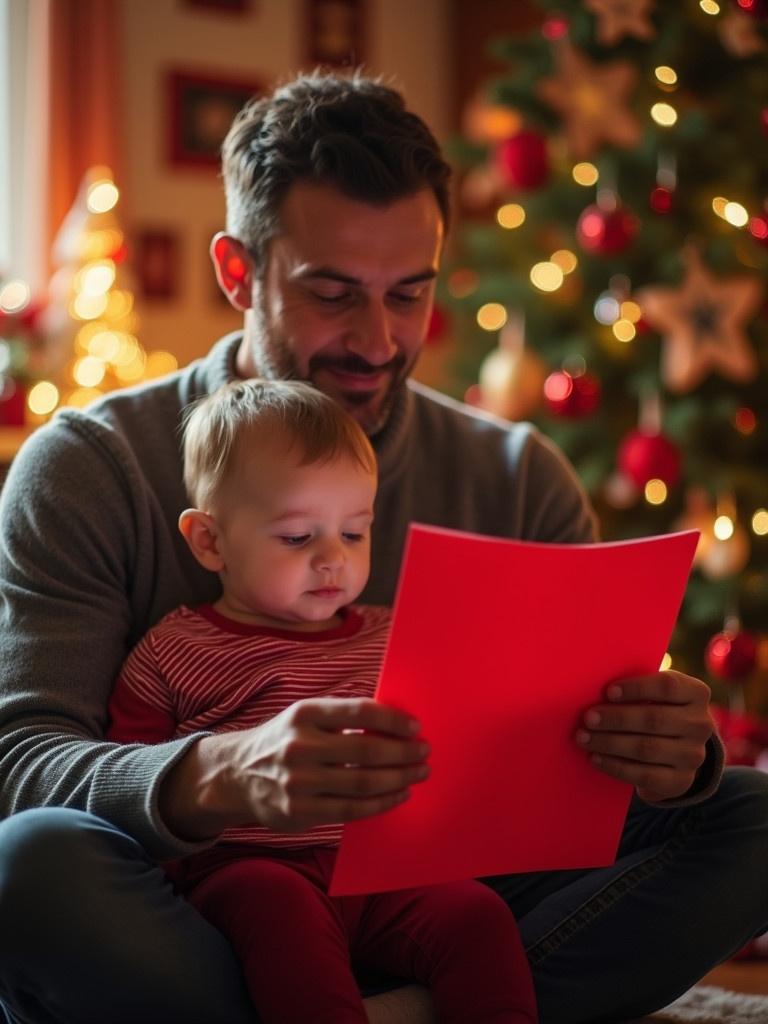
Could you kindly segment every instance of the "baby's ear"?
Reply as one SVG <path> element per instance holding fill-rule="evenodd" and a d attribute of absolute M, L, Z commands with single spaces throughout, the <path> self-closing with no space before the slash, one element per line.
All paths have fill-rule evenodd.
<path fill-rule="evenodd" d="M 210 515 L 197 509 L 190 508 L 183 511 L 180 516 L 178 522 L 179 529 L 197 561 L 205 568 L 215 572 L 220 572 L 224 567 L 224 562 L 218 551 L 218 529 L 214 518 Z"/>

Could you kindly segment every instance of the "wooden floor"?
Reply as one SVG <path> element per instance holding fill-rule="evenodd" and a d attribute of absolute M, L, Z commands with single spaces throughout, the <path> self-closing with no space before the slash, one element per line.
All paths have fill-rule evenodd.
<path fill-rule="evenodd" d="M 736 961 L 720 965 L 703 978 L 701 984 L 715 985 L 723 988 L 745 993 L 760 994 L 768 995 L 768 959 L 759 961 Z"/>

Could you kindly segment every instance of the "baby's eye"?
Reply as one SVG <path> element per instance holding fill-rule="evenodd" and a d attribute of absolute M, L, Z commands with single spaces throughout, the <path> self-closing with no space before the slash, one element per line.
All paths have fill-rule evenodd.
<path fill-rule="evenodd" d="M 291 547 L 298 547 L 305 543 L 309 540 L 309 534 L 303 534 L 301 535 L 281 535 L 278 539 L 285 545 Z"/>
<path fill-rule="evenodd" d="M 360 533 L 353 533 L 345 532 L 343 535 L 344 539 L 349 542 L 354 543 L 362 541 L 365 539 L 364 535 Z"/>

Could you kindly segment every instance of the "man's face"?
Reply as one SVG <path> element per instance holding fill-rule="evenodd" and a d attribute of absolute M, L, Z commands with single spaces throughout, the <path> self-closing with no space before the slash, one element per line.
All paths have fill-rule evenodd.
<path fill-rule="evenodd" d="M 290 188 L 280 212 L 281 230 L 268 247 L 264 276 L 253 284 L 251 308 L 246 312 L 245 339 L 238 358 L 238 372 L 244 376 L 305 379 L 340 403 L 370 435 L 383 428 L 398 391 L 417 358 L 427 330 L 443 238 L 443 226 L 438 204 L 431 189 L 381 207 L 348 198 L 334 188 L 299 182 Z"/>

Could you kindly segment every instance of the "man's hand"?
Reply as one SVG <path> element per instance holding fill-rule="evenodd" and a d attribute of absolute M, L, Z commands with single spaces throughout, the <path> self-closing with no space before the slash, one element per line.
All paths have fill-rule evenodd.
<path fill-rule="evenodd" d="M 202 738 L 167 775 L 160 792 L 160 811 L 168 827 L 179 836 L 192 839 L 210 836 L 233 824 L 258 824 L 282 832 L 298 832 L 323 824 L 352 821 L 391 809 L 408 798 L 410 786 L 427 778 L 430 771 L 424 762 L 430 748 L 418 738 L 419 726 L 409 715 L 366 698 L 352 699 L 319 698 L 299 701 L 259 727 Z"/>
<path fill-rule="evenodd" d="M 622 680 L 607 687 L 605 692 L 606 702 L 586 710 L 576 736 L 577 742 L 589 752 L 593 763 L 604 772 L 634 785 L 639 798 L 652 802 L 680 797 L 689 790 L 705 757 L 705 745 L 714 728 L 709 712 L 709 689 L 704 682 L 678 672 L 670 670 L 643 677 Z"/>

